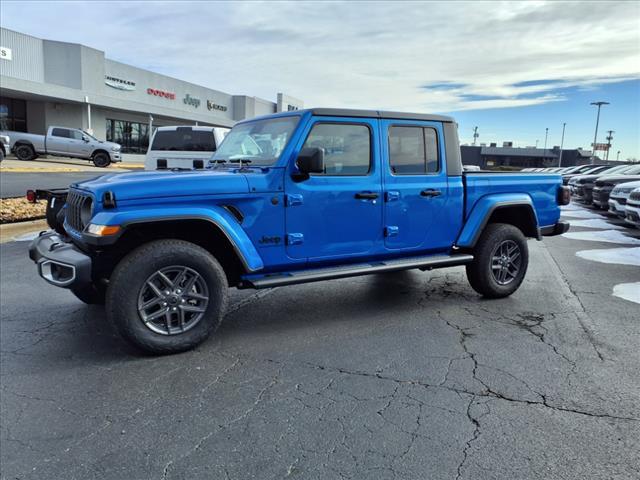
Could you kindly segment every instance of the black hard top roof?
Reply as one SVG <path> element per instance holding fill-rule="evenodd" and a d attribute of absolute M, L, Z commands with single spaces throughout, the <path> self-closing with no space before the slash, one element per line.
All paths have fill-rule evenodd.
<path fill-rule="evenodd" d="M 451 117 L 442 115 L 418 113 L 396 112 L 373 110 L 346 109 L 328 108 L 312 108 L 308 109 L 313 115 L 322 116 L 358 117 L 379 118 L 389 119 L 412 120 L 432 121 L 443 122 L 452 122 L 456 121 Z"/>

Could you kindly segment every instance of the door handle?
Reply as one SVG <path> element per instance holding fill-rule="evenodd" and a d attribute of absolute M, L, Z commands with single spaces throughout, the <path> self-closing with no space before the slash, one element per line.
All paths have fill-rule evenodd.
<path fill-rule="evenodd" d="M 366 192 L 360 192 L 355 194 L 355 198 L 357 199 L 374 200 L 378 198 L 378 193 Z"/>
<path fill-rule="evenodd" d="M 441 191 L 432 189 L 427 189 L 422 191 L 421 190 L 420 195 L 423 197 L 434 197 L 439 196 L 443 193 Z"/>

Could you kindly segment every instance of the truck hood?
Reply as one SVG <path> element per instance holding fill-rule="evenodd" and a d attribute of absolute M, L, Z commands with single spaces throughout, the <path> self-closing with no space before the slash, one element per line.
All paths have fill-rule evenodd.
<path fill-rule="evenodd" d="M 116 201 L 152 198 L 164 198 L 186 196 L 249 193 L 249 185 L 244 174 L 225 171 L 199 171 L 146 171 L 104 175 L 96 178 L 72 184 L 72 187 L 89 191 L 94 194 L 96 199 L 101 200 L 104 192 L 110 191 L 115 195 Z"/>

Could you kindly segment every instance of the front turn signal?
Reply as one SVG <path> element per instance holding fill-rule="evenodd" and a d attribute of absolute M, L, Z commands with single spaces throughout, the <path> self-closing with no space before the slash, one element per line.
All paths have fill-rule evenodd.
<path fill-rule="evenodd" d="M 89 224 L 86 231 L 90 234 L 100 236 L 107 236 L 117 234 L 121 230 L 120 226 L 116 225 L 112 226 L 108 225 Z"/>

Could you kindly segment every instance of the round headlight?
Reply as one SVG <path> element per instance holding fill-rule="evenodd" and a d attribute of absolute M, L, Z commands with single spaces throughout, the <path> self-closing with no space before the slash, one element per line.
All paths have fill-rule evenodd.
<path fill-rule="evenodd" d="M 92 211 L 93 203 L 91 198 L 87 197 L 83 202 L 81 206 L 80 213 L 80 218 L 83 225 L 86 225 L 90 223 L 92 216 Z"/>

